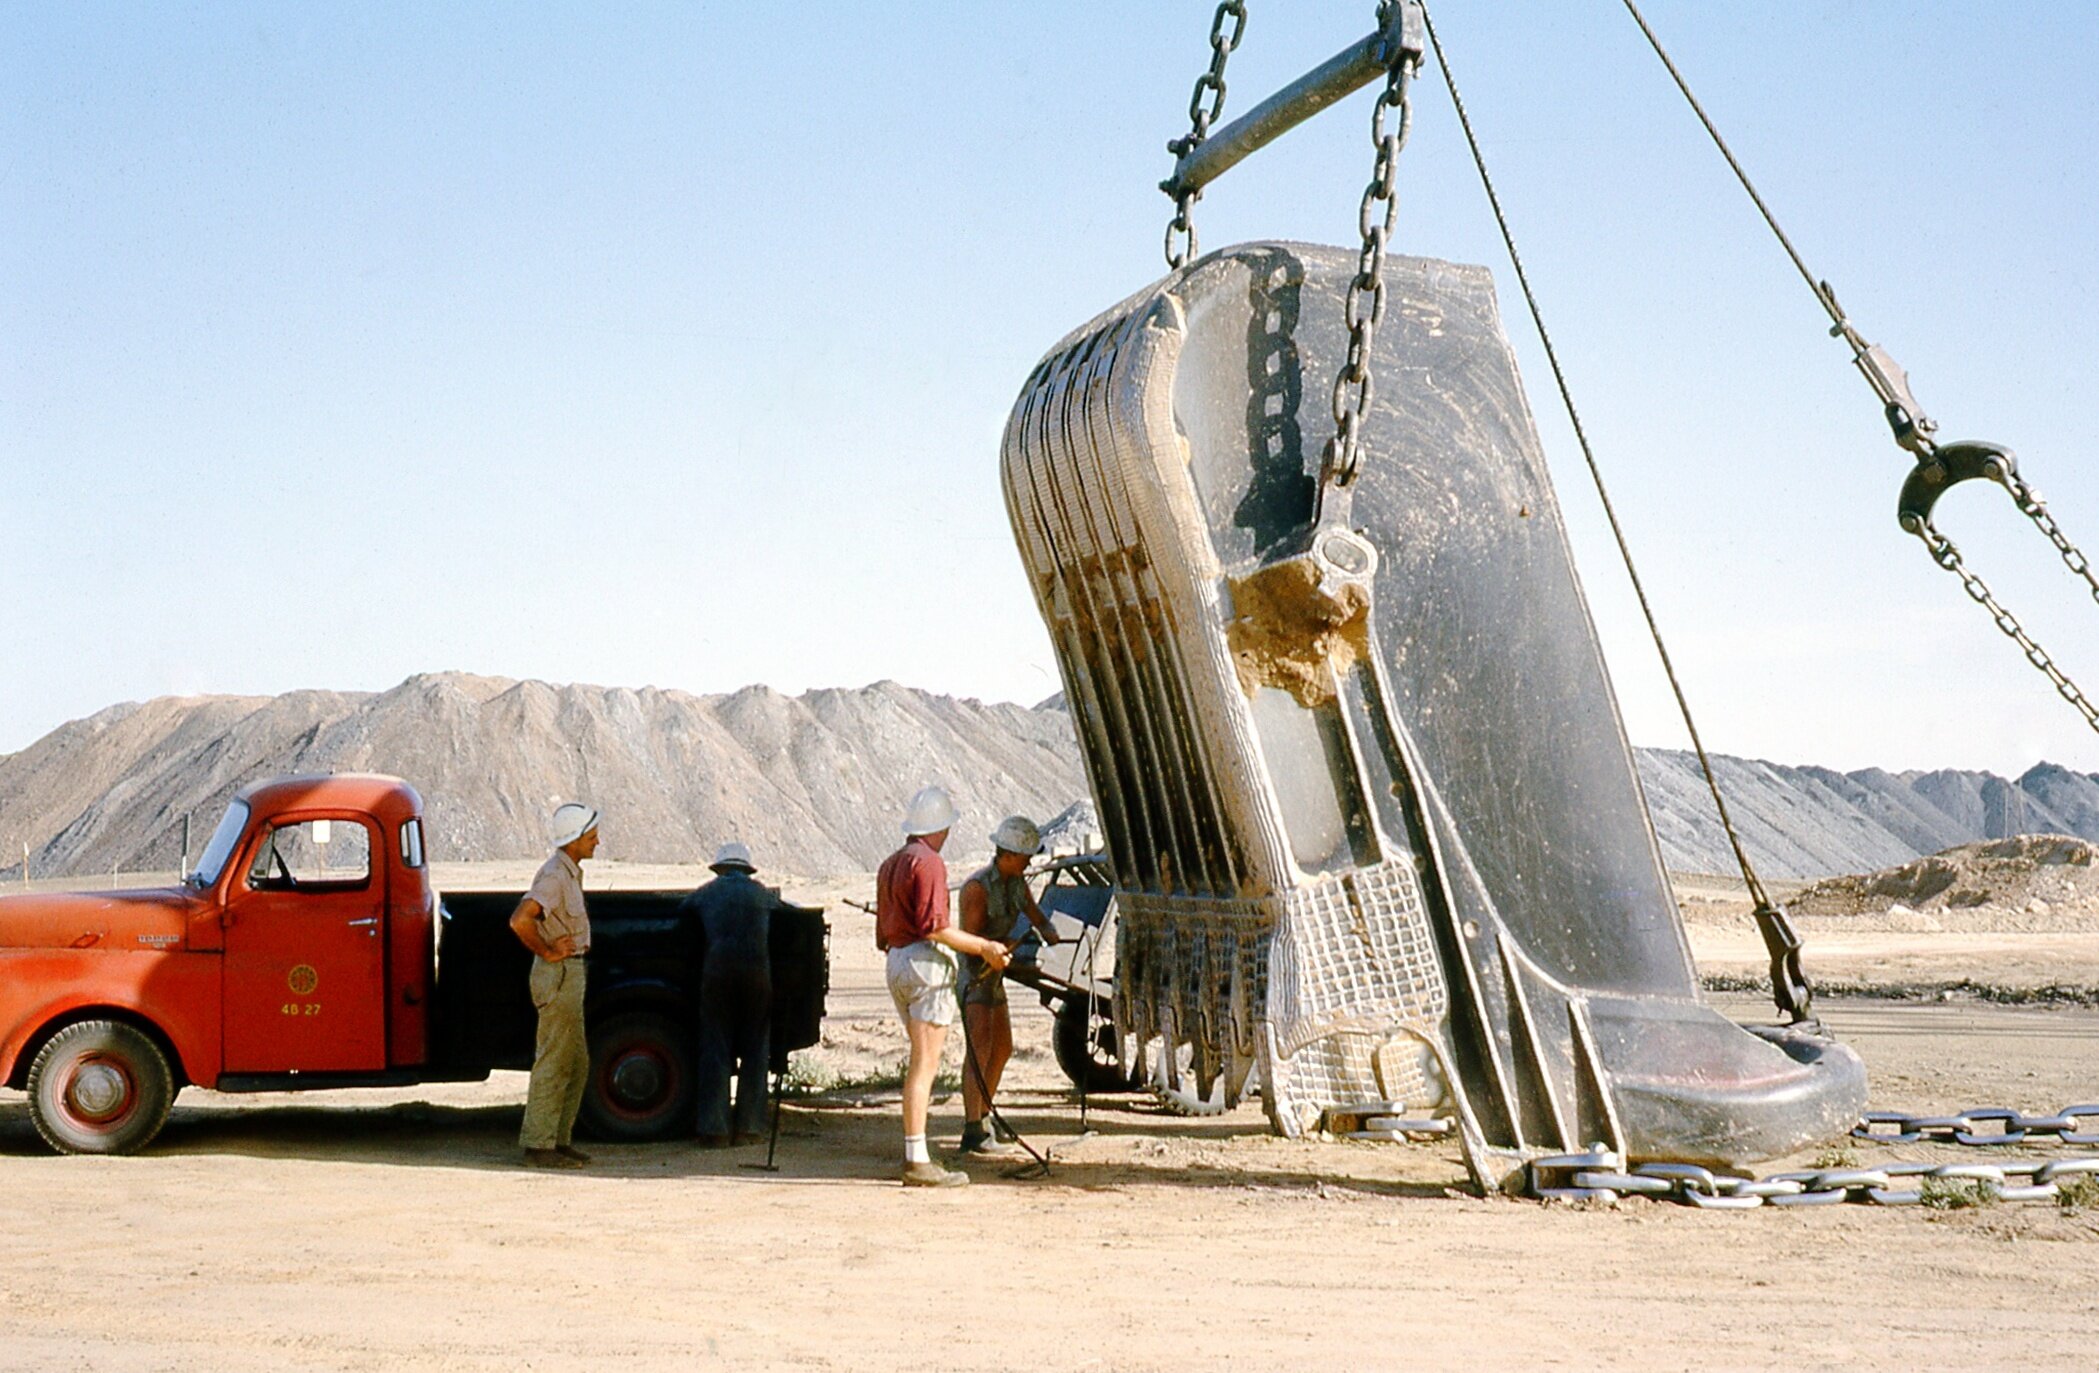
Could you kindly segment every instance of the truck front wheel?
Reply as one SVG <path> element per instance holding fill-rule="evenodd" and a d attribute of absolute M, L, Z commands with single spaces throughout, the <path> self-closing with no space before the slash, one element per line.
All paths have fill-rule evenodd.
<path fill-rule="evenodd" d="M 694 1127 L 696 1103 L 693 1033 L 683 1022 L 662 1013 L 642 1011 L 613 1015 L 591 1031 L 591 1073 L 581 1112 L 581 1123 L 590 1137 L 611 1141 L 652 1141 L 690 1134 Z"/>
<path fill-rule="evenodd" d="M 157 1044 L 141 1030 L 118 1021 L 94 1020 L 70 1025 L 47 1042 L 34 1059 L 27 1082 L 32 1118 L 42 1138 L 59 1153 L 126 1154 L 141 1149 L 158 1135 L 171 1109 L 175 1089 L 169 1063 Z"/>

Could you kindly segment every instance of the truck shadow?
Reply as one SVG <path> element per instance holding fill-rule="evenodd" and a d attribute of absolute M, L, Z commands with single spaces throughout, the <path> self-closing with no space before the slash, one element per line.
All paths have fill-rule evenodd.
<path fill-rule="evenodd" d="M 957 1163 L 979 1184 L 1089 1193 L 1160 1187 L 1199 1191 L 1286 1192 L 1323 1200 L 1353 1196 L 1439 1197 L 1468 1186 L 1456 1155 L 1356 1146 L 1320 1146 L 1265 1137 L 1256 1119 L 1185 1119 L 1143 1108 L 1096 1104 L 1087 1115 L 1091 1133 L 1081 1138 L 1077 1108 L 1052 1099 L 1013 1105 L 1011 1123 L 1053 1162 L 1048 1176 L 1009 1178 L 1029 1161 L 1025 1155 Z M 179 1106 L 141 1163 L 248 1159 L 521 1172 L 517 1142 L 523 1107 L 513 1103 L 464 1105 L 407 1102 L 378 1107 L 311 1105 Z M 763 1171 L 765 1144 L 713 1151 L 684 1140 L 632 1145 L 582 1141 L 595 1159 L 589 1169 L 548 1179 L 622 1183 L 709 1178 L 758 1185 L 894 1185 L 898 1120 L 893 1105 L 818 1100 L 786 1106 L 776 1153 L 777 1171 Z M 0 1162 L 41 1158 L 61 1167 L 36 1133 L 24 1101 L 0 1101 Z M 955 1109 L 936 1108 L 936 1153 L 951 1144 Z"/>

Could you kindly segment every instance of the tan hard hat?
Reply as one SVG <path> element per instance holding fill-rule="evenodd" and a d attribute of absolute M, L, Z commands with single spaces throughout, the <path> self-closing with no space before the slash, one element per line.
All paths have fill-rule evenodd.
<path fill-rule="evenodd" d="M 1002 821 L 989 838 L 1000 850 L 1032 857 L 1042 851 L 1043 843 L 1038 827 L 1025 816 L 1013 815 Z"/>

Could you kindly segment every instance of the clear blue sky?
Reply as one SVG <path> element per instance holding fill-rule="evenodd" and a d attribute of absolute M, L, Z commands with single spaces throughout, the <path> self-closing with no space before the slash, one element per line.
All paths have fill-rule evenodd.
<path fill-rule="evenodd" d="M 996 483 L 996 442 L 1020 380 L 1061 333 L 1159 274 L 1166 139 L 1181 129 L 1212 6 L 1208 4 L 129 5 L 12 6 L 0 38 L 0 750 L 115 701 L 165 693 L 380 687 L 432 668 L 708 691 L 761 680 L 789 690 L 891 677 L 932 689 L 1033 702 L 1056 689 L 1055 667 L 1020 576 Z M 2098 742 L 1892 519 L 1904 462 L 1817 310 L 1613 0 L 1442 0 L 1437 14 L 1711 745 L 1730 752 L 1848 767 L 2099 765 Z M 1807 255 L 1869 334 L 1902 358 L 1946 434 L 2010 443 L 2071 532 L 2099 549 L 2099 423 L 2093 416 L 2098 6 L 1866 3 L 1745 6 L 1650 0 L 1649 12 Z M 1402 170 L 1402 248 L 1495 266 L 1635 740 L 1680 741 L 1515 296 L 1443 93 L 1428 85 Z M 1367 94 L 1246 163 L 1201 205 L 1204 239 L 1347 237 L 1367 169 Z M 1985 489 L 1949 498 L 1944 523 L 2067 665 L 2099 691 L 2099 610 Z M 1369 28 L 1371 7 L 1258 0 L 1230 78 L 1237 108 Z"/>

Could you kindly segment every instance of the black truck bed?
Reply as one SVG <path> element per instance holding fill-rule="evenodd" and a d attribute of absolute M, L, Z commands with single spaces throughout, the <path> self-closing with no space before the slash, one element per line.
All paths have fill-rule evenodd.
<path fill-rule="evenodd" d="M 434 1075 L 530 1067 L 537 1021 L 527 988 L 531 957 L 507 924 L 523 892 L 443 892 L 429 1065 Z M 587 897 L 592 930 L 586 1010 L 596 1064 L 609 1050 L 600 1041 L 602 1028 L 659 1022 L 659 1039 L 678 1035 L 691 1044 L 705 944 L 679 910 L 687 891 L 589 892 Z M 773 982 L 772 1070 L 784 1072 L 788 1053 L 818 1043 L 828 988 L 828 927 L 821 909 L 782 904 L 769 921 Z"/>

